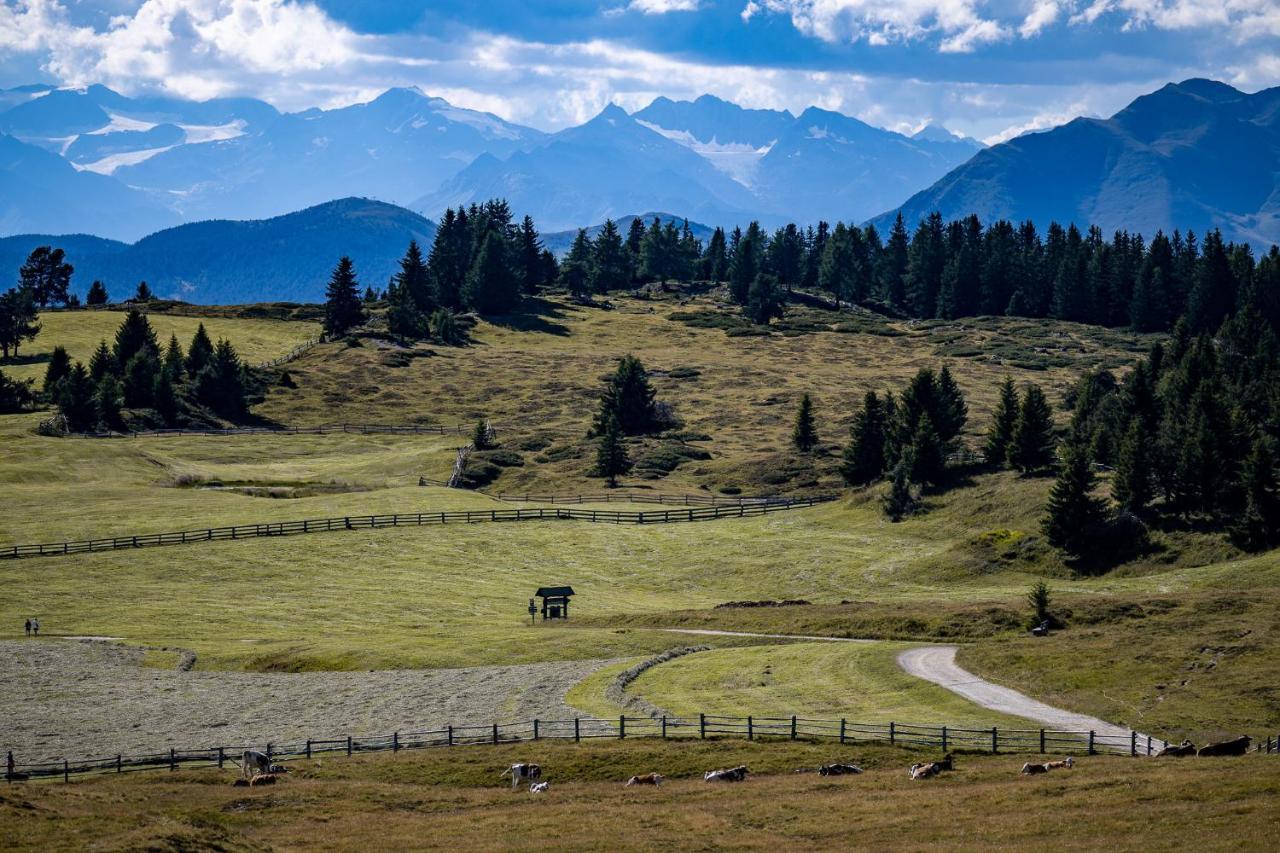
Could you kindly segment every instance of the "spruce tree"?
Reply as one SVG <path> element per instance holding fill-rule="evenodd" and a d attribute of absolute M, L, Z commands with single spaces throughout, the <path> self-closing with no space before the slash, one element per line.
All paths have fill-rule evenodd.
<path fill-rule="evenodd" d="M 506 239 L 498 231 L 490 231 L 486 236 L 467 276 L 463 294 L 465 304 L 482 314 L 507 314 L 514 309 L 519 299 L 519 284 L 513 272 Z"/>
<path fill-rule="evenodd" d="M 228 341 L 219 339 L 209 362 L 197 377 L 197 394 L 200 401 L 222 417 L 233 420 L 242 416 L 247 410 L 247 382 L 242 364 L 233 346 Z"/>
<path fill-rule="evenodd" d="M 726 236 L 723 228 L 717 226 L 708 244 L 706 252 L 703 258 L 703 277 L 714 285 L 726 280 L 728 272 L 728 257 Z"/>
<path fill-rule="evenodd" d="M 749 289 L 747 302 L 743 307 L 744 314 L 754 323 L 760 325 L 768 325 L 772 319 L 784 316 L 785 311 L 782 292 L 777 279 L 774 275 L 762 272 L 756 276 Z"/>
<path fill-rule="evenodd" d="M 592 429 L 595 434 L 602 434 L 611 418 L 616 419 L 620 430 L 626 435 L 638 435 L 650 432 L 655 425 L 654 392 L 649 382 L 647 372 L 637 357 L 628 354 L 619 360 L 617 368 L 608 381 L 600 402 L 600 407 Z"/>
<path fill-rule="evenodd" d="M 617 487 L 617 478 L 631 470 L 632 463 L 628 456 L 617 418 L 610 416 L 606 422 L 599 438 L 595 471 L 596 475 L 607 479 L 611 488 Z"/>
<path fill-rule="evenodd" d="M 913 482 L 928 484 L 940 484 L 945 477 L 946 463 L 946 450 L 943 442 L 935 428 L 931 418 L 926 414 L 920 418 L 911 440 L 909 456 L 913 461 L 911 476 Z"/>
<path fill-rule="evenodd" d="M 66 420 L 68 429 L 73 432 L 83 432 L 93 429 L 96 422 L 96 413 L 94 397 L 95 385 L 83 364 L 76 362 L 67 376 L 58 386 L 56 402 L 60 413 Z"/>
<path fill-rule="evenodd" d="M 1105 517 L 1104 503 L 1093 496 L 1094 477 L 1090 463 L 1085 453 L 1079 448 L 1067 446 L 1056 481 L 1051 489 L 1042 529 L 1051 545 L 1075 555 L 1083 554 L 1091 537 L 1096 535 L 1096 527 Z"/>
<path fill-rule="evenodd" d="M 150 302 L 154 297 L 152 292 L 146 281 L 140 281 L 135 292 L 133 299 L 136 302 Z"/>
<path fill-rule="evenodd" d="M 161 370 L 156 376 L 152 391 L 152 405 L 163 420 L 166 426 L 174 426 L 177 422 L 180 406 L 173 378 L 168 370 Z"/>
<path fill-rule="evenodd" d="M 187 350 L 185 363 L 187 375 L 194 379 L 211 360 L 214 349 L 212 342 L 202 323 L 200 323 Z"/>
<path fill-rule="evenodd" d="M 113 349 L 113 355 L 116 362 L 123 369 L 136 354 L 145 350 L 153 355 L 158 355 L 159 347 L 156 335 L 146 316 L 136 309 L 130 309 L 117 331 Z"/>
<path fill-rule="evenodd" d="M 891 472 L 889 488 L 882 498 L 882 508 L 891 521 L 896 522 L 915 511 L 918 506 L 918 501 L 912 486 L 911 473 L 915 466 L 915 461 L 908 450 L 896 464 Z"/>
<path fill-rule="evenodd" d="M 109 300 L 108 292 L 103 284 L 100 280 L 94 280 L 91 284 L 86 295 L 86 304 L 91 306 L 106 305 Z"/>
<path fill-rule="evenodd" d="M 15 358 L 19 353 L 19 347 L 23 341 L 34 340 L 41 330 L 40 324 L 36 322 L 38 314 L 32 292 L 28 287 L 10 289 L 0 296 L 0 355 L 7 358 L 12 354 Z"/>
<path fill-rule="evenodd" d="M 349 256 L 342 256 L 333 271 L 326 289 L 325 313 L 323 327 L 326 336 L 331 339 L 341 337 L 364 321 L 364 313 L 360 298 L 360 293 L 353 263 Z"/>
<path fill-rule="evenodd" d="M 1151 454 L 1151 439 L 1144 429 L 1139 417 L 1133 417 L 1121 445 L 1112 484 L 1112 497 L 1122 510 L 1139 515 L 1146 510 L 1154 495 L 1154 483 Z"/>
<path fill-rule="evenodd" d="M 112 374 L 107 374 L 97 385 L 93 395 L 93 405 L 98 427 L 105 430 L 121 430 L 124 426 L 120 411 L 123 401 L 123 391 L 120 381 Z"/>
<path fill-rule="evenodd" d="M 175 334 L 171 334 L 171 338 L 166 348 L 163 363 L 163 369 L 172 382 L 176 383 L 182 380 L 184 373 L 184 355 Z"/>
<path fill-rule="evenodd" d="M 592 246 L 585 228 L 580 228 L 563 262 L 559 268 L 559 283 L 573 298 L 581 298 L 589 292 L 592 272 Z"/>
<path fill-rule="evenodd" d="M 796 448 L 804 453 L 810 452 L 817 444 L 818 440 L 814 418 L 812 401 L 809 394 L 805 393 L 802 397 L 797 412 L 796 419 L 792 434 L 792 441 Z"/>
<path fill-rule="evenodd" d="M 42 387 L 45 395 L 52 395 L 58 383 L 70 373 L 71 367 L 70 357 L 65 347 L 59 345 L 54 348 L 47 365 Z"/>
<path fill-rule="evenodd" d="M 626 288 L 630 283 L 631 273 L 624 243 L 615 222 L 607 218 L 600 233 L 594 242 L 589 275 L 589 288 L 594 292 L 603 294 L 612 291 Z"/>
<path fill-rule="evenodd" d="M 390 332 L 403 338 L 414 339 L 423 337 L 429 333 L 429 321 L 419 308 L 407 289 L 400 286 L 393 280 L 388 289 L 387 325 Z"/>
<path fill-rule="evenodd" d="M 889 239 L 877 263 L 876 271 L 877 287 L 880 298 L 884 303 L 896 308 L 904 306 L 906 298 L 906 278 L 909 260 L 909 238 L 906 226 L 901 212 L 899 212 L 891 229 Z"/>
<path fill-rule="evenodd" d="M 987 463 L 995 468 L 1004 467 L 1007 463 L 1019 412 L 1019 402 L 1013 379 L 1007 375 L 1000 387 L 999 396 L 985 444 L 985 455 Z"/>
<path fill-rule="evenodd" d="M 0 413 L 7 414 L 19 413 L 31 407 L 35 403 L 34 381 L 30 379 L 22 380 L 11 379 L 0 370 Z"/>
<path fill-rule="evenodd" d="M 1043 469 L 1053 462 L 1055 445 L 1053 433 L 1052 410 L 1042 390 L 1035 384 L 1028 386 L 1024 392 L 1015 424 L 1008 456 L 1010 463 L 1019 470 L 1029 473 Z"/>
<path fill-rule="evenodd" d="M 549 281 L 544 278 L 544 268 L 542 262 L 543 245 L 532 218 L 527 215 L 523 219 L 518 233 L 516 250 L 518 274 L 520 281 L 520 288 L 523 293 L 531 295 L 535 294 Z"/>
<path fill-rule="evenodd" d="M 842 455 L 841 473 L 847 484 L 857 486 L 864 485 L 880 477 L 886 466 L 886 418 L 884 406 L 875 392 L 866 392 L 862 409 L 855 416 L 851 429 L 851 442 L 845 448 Z"/>
<path fill-rule="evenodd" d="M 759 224 L 753 221 L 737 243 L 730 258 L 728 274 L 730 294 L 737 304 L 745 304 L 749 297 L 750 288 L 760 271 L 762 248 L 762 236 Z"/>
<path fill-rule="evenodd" d="M 1238 542 L 1250 550 L 1263 550 L 1276 544 L 1280 539 L 1280 490 L 1277 486 L 1276 467 L 1276 457 L 1271 439 L 1261 434 L 1254 442 L 1251 450 L 1242 467 L 1240 487 L 1245 499 L 1244 509 L 1234 524 L 1232 532 Z"/>
<path fill-rule="evenodd" d="M 429 319 L 429 331 L 433 339 L 443 344 L 457 346 L 463 343 L 463 334 L 457 323 L 456 317 L 452 311 L 444 307 L 436 309 Z"/>
<path fill-rule="evenodd" d="M 935 415 L 935 428 L 948 449 L 953 449 L 957 440 L 967 421 L 967 405 L 964 397 L 953 377 L 948 366 L 944 364 L 937 378 L 937 394 L 938 407 Z"/>
<path fill-rule="evenodd" d="M 90 360 L 89 371 L 92 381 L 96 383 L 109 373 L 115 373 L 119 371 L 119 366 L 105 340 L 101 340 L 98 346 Z"/>
<path fill-rule="evenodd" d="M 145 348 L 135 353 L 125 365 L 122 376 L 124 404 L 132 408 L 145 408 L 152 406 L 156 377 L 162 372 L 160 362 L 155 352 Z"/>

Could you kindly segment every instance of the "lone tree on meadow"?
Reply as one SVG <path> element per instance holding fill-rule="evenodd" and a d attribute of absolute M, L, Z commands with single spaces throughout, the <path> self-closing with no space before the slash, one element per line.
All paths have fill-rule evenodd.
<path fill-rule="evenodd" d="M 332 274 L 326 290 L 325 316 L 323 326 L 325 334 L 330 338 L 341 337 L 364 321 L 364 313 L 360 297 L 359 284 L 356 277 L 353 263 L 348 256 L 342 256 L 338 262 Z"/>
<path fill-rule="evenodd" d="M 36 304 L 43 308 L 51 304 L 67 304 L 70 296 L 69 287 L 74 267 L 65 261 L 65 253 L 63 249 L 44 246 L 32 250 L 19 272 L 19 289 L 28 290 Z"/>
<path fill-rule="evenodd" d="M 629 354 L 619 360 L 617 368 L 608 381 L 600 402 L 600 407 L 593 428 L 593 434 L 602 435 L 608 426 L 610 419 L 616 419 L 620 432 L 624 435 L 641 435 L 652 431 L 656 425 L 655 394 L 650 384 L 646 370 L 638 358 Z"/>
<path fill-rule="evenodd" d="M 149 302 L 155 297 L 146 281 L 141 281 L 138 285 L 133 300 L 137 302 Z"/>
<path fill-rule="evenodd" d="M 94 280 L 87 291 L 86 298 L 86 304 L 91 306 L 100 305 L 106 305 L 109 300 L 109 295 L 103 283 L 99 280 Z"/>
<path fill-rule="evenodd" d="M 744 314 L 756 325 L 768 325 L 773 318 L 783 318 L 785 312 L 784 299 L 777 277 L 769 273 L 759 273 L 752 282 L 748 290 L 747 302 L 743 307 Z"/>
<path fill-rule="evenodd" d="M 818 439 L 813 412 L 813 404 L 809 394 L 805 393 L 802 397 L 798 408 L 796 420 L 792 435 L 792 441 L 796 448 L 804 453 L 810 452 L 818 444 Z"/>
<path fill-rule="evenodd" d="M 41 325 L 37 322 L 38 314 L 32 292 L 25 288 L 12 288 L 0 295 L 0 351 L 6 359 L 12 354 L 16 358 L 21 343 L 35 338 L 41 330 Z"/>
<path fill-rule="evenodd" d="M 1049 610 L 1051 602 L 1051 593 L 1047 584 L 1042 580 L 1033 585 L 1027 595 L 1027 599 L 1033 610 L 1033 618 L 1032 627 L 1037 627 L 1053 620 Z"/>
<path fill-rule="evenodd" d="M 1093 472 L 1086 453 L 1078 447 L 1068 445 L 1056 480 L 1050 492 L 1046 515 L 1042 522 L 1042 530 L 1052 545 L 1077 556 L 1085 552 L 1089 537 L 1096 534 L 1098 525 L 1105 519 L 1105 504 L 1092 495 L 1095 483 Z"/>
<path fill-rule="evenodd" d="M 595 474 L 607 478 L 610 488 L 616 487 L 618 477 L 630 471 L 632 466 L 616 417 L 610 417 L 600 435 L 597 453 Z"/>

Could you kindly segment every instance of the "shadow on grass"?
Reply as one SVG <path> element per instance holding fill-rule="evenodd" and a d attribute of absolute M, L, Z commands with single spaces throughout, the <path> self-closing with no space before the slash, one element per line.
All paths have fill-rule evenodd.
<path fill-rule="evenodd" d="M 0 359 L 0 366 L 15 366 L 48 363 L 51 359 L 51 354 L 47 352 L 37 353 L 11 356 Z"/>
<path fill-rule="evenodd" d="M 566 337 L 570 332 L 568 326 L 556 321 L 568 318 L 565 306 L 537 297 L 525 297 L 518 312 L 507 315 L 495 316 L 486 318 L 493 325 L 514 331 L 546 333 Z"/>

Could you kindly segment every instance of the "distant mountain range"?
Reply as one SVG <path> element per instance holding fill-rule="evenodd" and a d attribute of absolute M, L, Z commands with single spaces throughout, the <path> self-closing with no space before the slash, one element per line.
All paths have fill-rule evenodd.
<path fill-rule="evenodd" d="M 633 116 L 612 105 L 585 124 L 550 135 L 410 89 L 392 89 L 369 102 L 339 109 L 281 113 L 262 101 L 242 97 L 195 102 L 165 97 L 126 97 L 101 85 L 78 89 L 25 86 L 0 93 L 0 233 L 82 231 L 130 241 L 163 226 L 211 218 L 244 219 L 271 217 L 340 197 L 362 196 L 411 207 L 433 218 L 448 206 L 505 195 L 519 214 L 530 213 L 546 231 L 566 229 L 647 210 L 666 210 L 712 224 L 739 224 L 756 217 L 773 226 L 788 220 L 863 219 L 927 185 L 981 147 L 942 130 L 909 138 L 835 113 L 811 109 L 797 117 L 786 111 L 749 110 L 708 95 L 683 103 L 660 98 Z"/>
<path fill-rule="evenodd" d="M 656 218 L 664 225 L 670 223 L 681 229 L 685 221 L 683 217 L 668 213 L 648 212 L 643 214 L 622 216 L 615 220 L 617 226 L 625 241 L 633 220 L 639 219 L 647 226 Z M 543 233 L 541 237 L 545 248 L 549 250 L 559 258 L 568 252 L 577 235 L 578 229 L 573 228 L 562 231 Z M 694 237 L 706 245 L 714 232 L 714 227 L 688 220 L 690 230 Z M 603 229 L 603 222 L 586 226 L 587 236 L 591 239 L 595 239 Z"/>
<path fill-rule="evenodd" d="M 428 248 L 435 237 L 436 224 L 404 208 L 366 199 L 345 198 L 276 218 L 253 221 L 213 220 L 183 225 L 155 233 L 133 244 L 83 235 L 57 236 L 34 234 L 0 238 L 0 269 L 13 276 L 32 249 L 43 244 L 62 247 L 75 268 L 72 290 L 83 297 L 93 279 L 103 280 L 114 302 L 132 296 L 139 281 L 145 280 L 156 296 L 198 303 L 221 304 L 267 301 L 321 302 L 330 273 L 341 253 L 352 257 L 361 285 L 385 288 L 411 238 Z"/>
<path fill-rule="evenodd" d="M 1051 130 L 1025 135 L 985 150 L 912 197 L 899 208 L 910 224 L 936 209 L 947 219 L 975 213 L 985 222 L 1000 218 L 1098 225 L 1106 234 L 1121 228 L 1151 236 L 1157 231 L 1221 229 L 1226 238 L 1263 247 L 1280 241 L 1280 87 L 1249 95 L 1221 82 L 1194 78 L 1141 97 L 1108 119 L 1079 118 Z M 892 221 L 895 209 L 875 220 L 882 226 Z"/>

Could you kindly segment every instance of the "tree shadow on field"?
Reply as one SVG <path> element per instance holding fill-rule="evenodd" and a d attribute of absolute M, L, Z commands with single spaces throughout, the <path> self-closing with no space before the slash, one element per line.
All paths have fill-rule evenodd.
<path fill-rule="evenodd" d="M 564 306 L 538 297 L 525 297 L 516 313 L 485 318 L 493 325 L 514 331 L 546 333 L 561 336 L 567 336 L 571 333 L 567 325 L 555 321 L 566 319 L 567 313 Z"/>
<path fill-rule="evenodd" d="M 15 366 L 48 363 L 51 359 L 51 353 L 45 352 L 36 353 L 5 357 L 0 357 L 0 366 Z"/>

